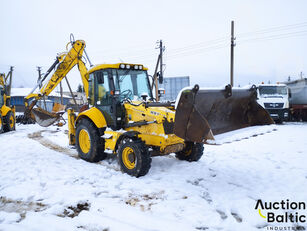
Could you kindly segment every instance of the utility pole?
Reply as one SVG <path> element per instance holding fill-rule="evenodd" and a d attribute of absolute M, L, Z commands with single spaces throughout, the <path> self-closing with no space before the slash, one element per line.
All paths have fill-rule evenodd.
<path fill-rule="evenodd" d="M 300 78 L 303 79 L 303 72 L 301 70 L 300 74 Z"/>
<path fill-rule="evenodd" d="M 231 86 L 234 86 L 233 72 L 234 56 L 234 50 L 235 44 L 234 39 L 235 41 L 234 32 L 234 21 L 231 21 L 231 49 L 230 53 L 231 51 L 230 64 L 230 82 Z"/>
<path fill-rule="evenodd" d="M 155 79 L 153 79 L 155 87 L 156 99 L 156 101 L 159 101 L 158 82 L 158 76 L 157 70 L 158 72 L 158 67 L 160 66 L 159 76 L 159 80 L 161 80 L 163 81 L 163 53 L 165 49 L 165 45 L 164 47 L 163 44 L 162 40 L 156 42 L 160 45 L 155 49 L 159 49 L 159 54 L 156 65 L 155 71 L 153 77 Z M 159 82 L 161 83 L 160 81 Z"/>
<path fill-rule="evenodd" d="M 160 52 L 160 78 L 164 79 L 163 78 L 163 51 L 165 48 L 163 46 L 162 41 L 161 39 L 159 44 Z"/>

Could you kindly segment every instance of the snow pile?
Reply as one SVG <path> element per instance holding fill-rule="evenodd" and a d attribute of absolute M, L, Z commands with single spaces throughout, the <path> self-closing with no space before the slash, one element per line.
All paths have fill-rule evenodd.
<path fill-rule="evenodd" d="M 261 230 L 268 225 L 254 208 L 257 200 L 274 201 L 289 199 L 295 201 L 307 201 L 306 188 L 307 143 L 306 136 L 307 124 L 297 123 L 277 126 L 276 131 L 230 143 L 224 142 L 227 137 L 217 137 L 223 140 L 223 145 L 205 145 L 205 152 L 200 161 L 191 163 L 177 160 L 173 155 L 152 158 L 152 168 L 146 176 L 139 178 L 134 178 L 120 172 L 116 159 L 112 155 L 107 159 L 96 164 L 86 162 L 78 158 L 76 150 L 69 147 L 65 126 L 58 131 L 56 127 L 42 128 L 37 125 L 20 125 L 15 132 L 0 134 L 0 150 L 0 230 L 107 230 L 111 231 L 134 230 L 196 230 Z M 232 134 L 235 138 L 253 135 L 251 130 L 264 132 L 275 128 L 270 126 L 261 131 L 260 127 L 238 131 Z"/>

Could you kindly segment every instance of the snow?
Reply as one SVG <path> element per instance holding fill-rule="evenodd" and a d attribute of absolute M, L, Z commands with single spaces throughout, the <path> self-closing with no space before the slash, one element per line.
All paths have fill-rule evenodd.
<path fill-rule="evenodd" d="M 76 150 L 68 145 L 67 125 L 61 128 L 53 126 L 44 128 L 34 125 L 18 125 L 15 132 L 0 134 L 0 230 L 119 230 L 163 230 L 262 230 L 267 224 L 254 208 L 257 199 L 277 201 L 288 199 L 295 201 L 307 201 L 307 175 L 306 168 L 307 142 L 306 135 L 307 123 L 288 123 L 281 125 L 254 127 L 216 136 L 216 145 L 205 145 L 204 154 L 200 161 L 191 163 L 177 160 L 174 155 L 152 158 L 152 166 L 147 176 L 135 178 L 121 172 L 115 158 L 112 154 L 105 160 L 98 163 L 88 163 L 78 158 Z"/>
<path fill-rule="evenodd" d="M 11 88 L 11 96 L 23 96 L 23 97 L 28 95 L 33 89 L 31 88 Z"/>

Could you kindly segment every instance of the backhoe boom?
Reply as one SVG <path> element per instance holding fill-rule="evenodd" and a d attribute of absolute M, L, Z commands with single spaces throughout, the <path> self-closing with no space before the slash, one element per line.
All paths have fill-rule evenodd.
<path fill-rule="evenodd" d="M 61 53 L 57 56 L 56 60 L 53 64 L 48 70 L 43 78 L 25 99 L 25 104 L 26 108 L 25 113 L 25 119 L 32 118 L 42 126 L 48 126 L 55 122 L 55 121 L 59 119 L 59 115 L 52 113 L 46 111 L 40 108 L 34 108 L 38 100 L 43 99 L 43 97 L 48 96 L 63 79 L 77 63 L 87 98 L 88 94 L 88 78 L 87 69 L 82 59 L 83 54 L 85 46 L 85 42 L 82 40 L 78 40 L 71 43 L 72 47 L 68 52 Z M 33 93 L 36 89 L 47 77 L 54 68 L 56 69 L 53 74 L 47 82 L 43 86 L 39 91 L 39 93 Z"/>

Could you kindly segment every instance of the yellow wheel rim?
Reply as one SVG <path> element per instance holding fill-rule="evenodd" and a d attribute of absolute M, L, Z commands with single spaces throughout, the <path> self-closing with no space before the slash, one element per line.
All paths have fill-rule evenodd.
<path fill-rule="evenodd" d="M 192 152 L 192 148 L 188 150 L 185 154 L 185 156 L 189 156 Z"/>
<path fill-rule="evenodd" d="M 122 153 L 122 158 L 123 162 L 126 167 L 126 168 L 131 169 L 135 168 L 136 161 L 135 154 L 132 148 L 128 147 L 124 148 L 124 149 Z"/>
<path fill-rule="evenodd" d="M 85 154 L 89 152 L 91 147 L 91 142 L 89 134 L 87 130 L 83 129 L 82 129 L 79 134 L 79 145 L 83 153 L 85 153 Z"/>
<path fill-rule="evenodd" d="M 14 125 L 14 117 L 15 116 L 11 115 L 9 121 L 10 125 L 9 123 L 11 129 L 13 129 Z"/>

